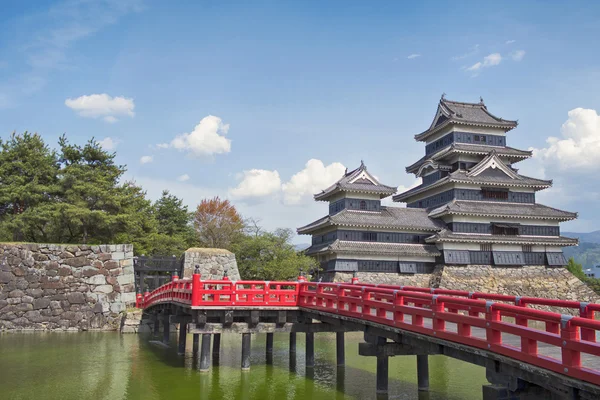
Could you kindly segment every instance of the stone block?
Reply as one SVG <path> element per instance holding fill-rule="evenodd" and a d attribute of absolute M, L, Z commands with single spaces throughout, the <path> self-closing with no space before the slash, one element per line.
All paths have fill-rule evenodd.
<path fill-rule="evenodd" d="M 97 275 L 101 275 L 102 273 L 100 270 L 100 269 L 90 266 L 86 266 L 82 268 L 82 276 L 85 277 L 91 277 Z"/>
<path fill-rule="evenodd" d="M 131 292 L 127 293 L 121 293 L 121 301 L 126 304 L 135 304 L 136 297 L 136 293 L 134 292 Z"/>
<path fill-rule="evenodd" d="M 125 253 L 122 251 L 116 251 L 112 253 L 112 259 L 115 260 L 121 260 L 125 259 Z"/>
<path fill-rule="evenodd" d="M 17 305 L 16 304 L 15 309 L 16 311 L 20 311 L 24 312 L 33 310 L 33 304 L 21 303 Z"/>
<path fill-rule="evenodd" d="M 34 298 L 30 296 L 26 295 L 21 298 L 21 302 L 24 303 L 34 304 Z"/>
<path fill-rule="evenodd" d="M 122 275 L 117 277 L 117 280 L 120 285 L 130 284 L 134 283 L 134 280 L 135 278 L 133 274 L 128 274 L 130 275 Z"/>
<path fill-rule="evenodd" d="M 105 285 L 107 281 L 105 276 L 103 275 L 96 275 L 91 277 L 90 277 L 85 280 L 86 283 L 92 285 Z"/>
<path fill-rule="evenodd" d="M 109 294 L 107 293 L 112 293 L 114 290 L 112 285 L 99 285 L 101 286 L 97 286 L 93 291 L 93 292 L 100 293 Z"/>
<path fill-rule="evenodd" d="M 104 264 L 104 268 L 109 270 L 121 267 L 119 262 L 114 260 L 109 260 L 111 261 L 106 261 Z"/>
<path fill-rule="evenodd" d="M 125 311 L 126 307 L 124 303 L 118 302 L 114 303 L 113 302 L 110 306 L 110 311 L 114 313 L 119 313 L 123 311 Z"/>
<path fill-rule="evenodd" d="M 83 293 L 79 292 L 75 292 L 71 293 L 67 293 L 67 299 L 70 304 L 81 304 L 85 303 L 85 297 Z"/>
<path fill-rule="evenodd" d="M 26 291 L 27 295 L 31 296 L 34 298 L 38 298 L 42 296 L 43 292 L 43 290 L 38 288 L 34 289 L 27 289 Z"/>
<path fill-rule="evenodd" d="M 21 301 L 21 297 L 18 297 L 14 298 L 10 298 L 6 299 L 6 300 L 9 305 L 14 305 L 19 304 L 23 301 Z"/>
<path fill-rule="evenodd" d="M 12 291 L 9 293 L 9 298 L 15 298 L 19 297 L 19 298 L 25 295 L 25 293 L 21 290 L 17 289 Z"/>
<path fill-rule="evenodd" d="M 121 262 L 120 263 L 121 267 L 133 267 L 133 259 L 131 258 L 127 258 L 119 261 Z"/>
<path fill-rule="evenodd" d="M 123 274 L 127 275 L 132 274 L 134 274 L 134 267 L 132 266 L 126 266 L 128 267 L 123 267 L 122 272 L 123 270 Z"/>
<path fill-rule="evenodd" d="M 112 254 L 110 253 L 101 253 L 99 254 L 98 255 L 98 260 L 104 262 L 112 259 Z"/>
<path fill-rule="evenodd" d="M 69 259 L 75 257 L 72 253 L 66 251 L 59 253 L 59 257 L 64 260 Z"/>
<path fill-rule="evenodd" d="M 9 272 L 2 271 L 1 273 L 0 271 L 0 283 L 8 283 L 14 280 L 15 279 L 15 275 L 13 273 Z"/>
<path fill-rule="evenodd" d="M 90 264 L 90 260 L 86 257 L 84 256 L 80 256 L 78 257 L 69 258 L 65 260 L 64 259 L 64 263 L 73 267 L 77 267 L 77 268 L 85 266 Z"/>
<path fill-rule="evenodd" d="M 46 308 L 50 305 L 51 300 L 48 298 L 44 298 L 35 299 L 33 303 L 34 310 L 36 310 Z"/>

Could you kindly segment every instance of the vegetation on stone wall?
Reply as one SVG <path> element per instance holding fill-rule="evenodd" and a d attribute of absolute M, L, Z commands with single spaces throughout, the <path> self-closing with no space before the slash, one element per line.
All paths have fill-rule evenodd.
<path fill-rule="evenodd" d="M 593 290 L 598 294 L 600 294 L 600 279 L 587 277 L 584 273 L 583 269 L 582 264 L 576 262 L 572 256 L 568 262 L 566 268 L 574 275 L 586 284 Z"/>

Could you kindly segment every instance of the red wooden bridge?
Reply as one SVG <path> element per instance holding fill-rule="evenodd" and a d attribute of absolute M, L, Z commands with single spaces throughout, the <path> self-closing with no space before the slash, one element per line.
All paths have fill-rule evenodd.
<path fill-rule="evenodd" d="M 160 314 L 164 323 L 164 338 L 168 341 L 169 323 L 180 323 L 180 351 L 184 350 L 186 333 L 193 333 L 195 348 L 202 334 L 200 370 L 209 370 L 210 340 L 214 336 L 213 356 L 218 357 L 221 333 L 229 330 L 242 334 L 242 369 L 249 369 L 250 333 L 267 332 L 267 356 L 272 352 L 273 332 L 290 332 L 290 354 L 296 354 L 296 332 L 306 333 L 306 364 L 308 368 L 314 366 L 314 332 L 336 332 L 338 336 L 338 365 L 343 364 L 344 331 L 363 331 L 366 341 L 359 346 L 360 355 L 377 356 L 377 389 L 379 393 L 387 392 L 387 357 L 397 355 L 417 355 L 420 390 L 428 388 L 427 355 L 442 354 L 487 367 L 487 379 L 493 384 L 483 388 L 484 399 L 553 398 L 600 399 L 600 334 L 600 322 L 594 319 L 595 312 L 600 310 L 600 304 L 418 287 L 362 284 L 355 281 L 351 284 L 306 282 L 302 276 L 295 282 L 204 280 L 195 273 L 191 279 L 175 279 L 150 293 L 138 295 L 137 306 L 155 317 L 155 334 L 159 329 Z M 544 311 L 550 307 L 563 313 Z"/>

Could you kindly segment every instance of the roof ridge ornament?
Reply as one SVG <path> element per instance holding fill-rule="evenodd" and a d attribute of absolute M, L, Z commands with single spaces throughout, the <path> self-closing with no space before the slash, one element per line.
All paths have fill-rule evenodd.
<path fill-rule="evenodd" d="M 441 99 L 442 101 L 447 99 L 445 99 L 446 94 L 444 91 L 441 96 Z"/>

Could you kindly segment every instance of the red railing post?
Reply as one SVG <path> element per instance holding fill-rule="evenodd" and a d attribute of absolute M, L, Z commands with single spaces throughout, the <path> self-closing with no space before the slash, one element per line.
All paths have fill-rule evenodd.
<path fill-rule="evenodd" d="M 538 346 L 536 340 L 525 337 L 521 337 L 521 351 L 527 355 L 538 356 Z M 528 327 L 528 317 L 517 314 L 515 320 L 516 324 L 520 326 Z M 527 304 L 522 300 L 520 295 L 515 298 L 515 306 L 526 308 Z"/>
<path fill-rule="evenodd" d="M 357 276 L 357 272 L 355 271 L 353 274 L 353 275 L 351 279 L 351 284 L 355 284 L 354 285 L 358 284 L 359 280 Z"/>
<path fill-rule="evenodd" d="M 574 317 L 567 315 L 561 315 L 561 325 L 562 353 L 562 363 L 564 367 L 564 372 L 568 373 L 570 368 L 581 368 L 581 353 L 576 350 L 568 349 L 567 346 L 574 342 L 580 342 L 579 328 L 577 326 L 573 326 L 570 320 Z"/>
<path fill-rule="evenodd" d="M 136 298 L 136 308 L 142 308 L 142 295 L 141 293 L 137 293 Z"/>
<path fill-rule="evenodd" d="M 585 302 L 580 302 L 580 317 L 589 319 L 594 320 L 594 310 L 588 308 L 589 303 Z M 581 339 L 587 341 L 596 342 L 596 333 L 593 329 L 581 327 Z"/>
<path fill-rule="evenodd" d="M 440 316 L 439 314 L 444 312 L 444 303 L 438 300 L 438 295 L 433 295 L 431 304 L 432 316 L 432 323 L 434 331 L 438 331 L 445 332 L 445 320 L 439 318 Z"/>
<path fill-rule="evenodd" d="M 195 272 L 192 276 L 192 292 L 191 305 L 194 306 L 198 306 L 201 304 L 202 298 L 202 289 L 201 276 L 198 272 L 198 267 Z"/>
<path fill-rule="evenodd" d="M 488 344 L 488 349 L 491 349 L 495 345 L 501 344 L 502 342 L 501 332 L 493 327 L 493 324 L 501 320 L 500 311 L 494 309 L 494 301 L 487 300 L 485 305 L 486 315 L 486 337 Z"/>
<path fill-rule="evenodd" d="M 395 290 L 394 293 L 394 316 L 393 318 L 395 323 L 403 323 L 404 321 L 404 314 L 403 312 L 398 310 L 397 307 L 405 306 L 404 305 L 404 299 L 403 294 L 401 290 Z"/>

